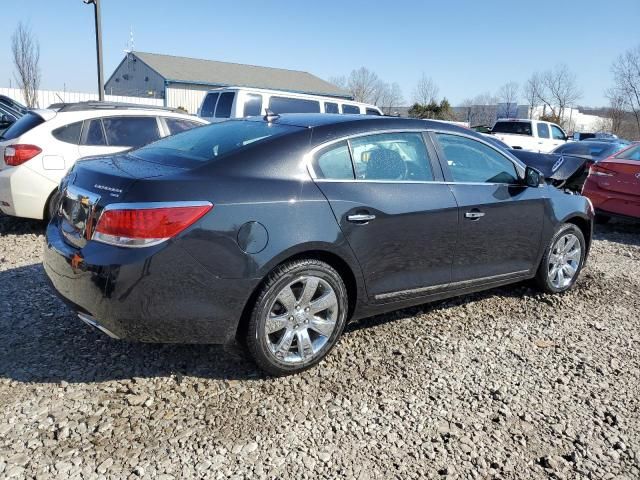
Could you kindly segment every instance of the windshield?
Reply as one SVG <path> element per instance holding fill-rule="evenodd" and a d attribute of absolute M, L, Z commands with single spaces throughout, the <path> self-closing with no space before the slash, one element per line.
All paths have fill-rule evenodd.
<path fill-rule="evenodd" d="M 601 159 L 611 155 L 625 147 L 625 144 L 598 142 L 589 142 L 582 141 L 578 142 L 574 142 L 568 143 L 557 148 L 553 153 L 560 153 L 574 155 L 579 155 L 592 157 L 594 159 Z"/>
<path fill-rule="evenodd" d="M 492 129 L 492 133 L 517 134 L 523 135 L 527 135 L 531 136 L 532 134 L 531 122 L 505 121 L 497 122 Z"/>
<path fill-rule="evenodd" d="M 0 140 L 9 140 L 14 139 L 22 135 L 28 131 L 41 124 L 44 122 L 43 118 L 33 112 L 29 112 L 19 119 L 6 130 L 0 138 Z"/>
<path fill-rule="evenodd" d="M 270 138 L 303 129 L 301 127 L 253 121 L 242 121 L 233 120 L 204 126 L 162 139 L 137 150 L 133 155 L 142 156 L 148 154 L 154 157 L 154 161 L 162 157 L 161 153 L 170 150 L 187 161 L 205 162 L 219 158 L 229 153 L 237 151 L 249 145 L 263 141 Z M 174 158 L 172 163 L 176 163 Z"/>

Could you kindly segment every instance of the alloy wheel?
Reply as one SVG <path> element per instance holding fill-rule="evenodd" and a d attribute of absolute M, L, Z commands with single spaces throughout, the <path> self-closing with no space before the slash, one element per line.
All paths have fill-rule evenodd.
<path fill-rule="evenodd" d="M 264 335 L 271 354 L 281 362 L 289 364 L 307 363 L 317 357 L 330 339 L 336 328 L 339 316 L 339 306 L 338 299 L 334 290 L 328 282 L 321 278 L 314 276 L 301 276 L 281 289 L 270 306 L 265 324 Z"/>
<path fill-rule="evenodd" d="M 582 249 L 581 244 L 577 236 L 572 233 L 568 233 L 558 238 L 553 247 L 549 256 L 548 271 L 548 279 L 555 288 L 562 289 L 570 285 L 576 274 L 579 268 L 582 256 Z"/>

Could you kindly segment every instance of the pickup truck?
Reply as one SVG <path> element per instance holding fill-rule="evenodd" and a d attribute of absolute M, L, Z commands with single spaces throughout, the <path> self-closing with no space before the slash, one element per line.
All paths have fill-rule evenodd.
<path fill-rule="evenodd" d="M 549 122 L 543 121 L 524 119 L 499 119 L 490 132 L 513 149 L 519 149 L 543 153 L 547 153 L 568 140 L 566 133 L 557 125 Z"/>

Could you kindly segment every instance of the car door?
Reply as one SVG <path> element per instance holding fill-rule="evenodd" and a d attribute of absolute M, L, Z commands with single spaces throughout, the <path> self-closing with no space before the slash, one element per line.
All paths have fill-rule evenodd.
<path fill-rule="evenodd" d="M 565 143 L 567 138 L 565 133 L 556 125 L 550 124 L 551 134 L 552 140 L 551 138 L 550 147 L 547 151 L 551 151 L 552 149 Z"/>
<path fill-rule="evenodd" d="M 459 206 L 459 219 L 458 239 L 452 271 L 452 282 L 488 282 L 504 278 L 525 276 L 537 269 L 536 260 L 539 254 L 543 224 L 544 203 L 543 188 L 527 187 L 519 179 L 519 175 L 515 162 L 485 142 L 460 133 L 439 132 L 432 134 L 436 143 L 446 179 L 450 182 L 450 187 Z"/>
<path fill-rule="evenodd" d="M 551 140 L 549 126 L 548 124 L 540 122 L 536 124 L 536 129 L 538 140 L 538 145 L 536 149 L 539 152 L 546 152 L 551 150 Z"/>
<path fill-rule="evenodd" d="M 447 285 L 450 280 L 458 224 L 457 205 L 451 191 L 444 182 L 433 148 L 428 146 L 422 133 L 414 131 L 363 135 L 335 142 L 315 152 L 312 162 L 315 181 L 328 200 L 339 224 L 363 271 L 368 294 L 373 301 L 386 302 L 408 296 L 420 296 Z"/>

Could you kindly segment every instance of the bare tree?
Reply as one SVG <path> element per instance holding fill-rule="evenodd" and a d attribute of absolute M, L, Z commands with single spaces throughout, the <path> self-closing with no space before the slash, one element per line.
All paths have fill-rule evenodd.
<path fill-rule="evenodd" d="M 540 88 L 537 93 L 538 97 L 544 106 L 549 108 L 550 112 L 550 118 L 561 124 L 565 122 L 565 112 L 566 108 L 573 104 L 580 98 L 582 94 L 577 84 L 575 75 L 570 71 L 566 65 L 562 64 L 552 69 L 545 72 L 540 75 Z"/>
<path fill-rule="evenodd" d="M 638 132 L 640 136 L 640 44 L 622 54 L 613 64 L 612 69 L 614 75 L 615 89 L 617 95 L 624 101 L 625 105 L 632 113 L 635 119 Z"/>
<path fill-rule="evenodd" d="M 519 87 L 518 83 L 512 81 L 505 84 L 499 88 L 497 95 L 499 102 L 506 104 L 506 116 L 510 118 L 516 115 L 518 110 L 517 105 L 519 93 Z"/>
<path fill-rule="evenodd" d="M 379 92 L 380 82 L 379 78 L 375 72 L 371 71 L 364 67 L 352 71 L 349 76 L 346 83 L 347 90 L 349 91 L 356 101 L 368 103 L 375 103 L 379 98 Z"/>
<path fill-rule="evenodd" d="M 380 96 L 376 105 L 380 107 L 385 114 L 389 115 L 393 113 L 393 108 L 401 106 L 403 100 L 403 96 L 399 85 L 395 82 L 390 84 L 382 82 L 379 85 L 379 92 Z"/>
<path fill-rule="evenodd" d="M 39 43 L 27 26 L 20 22 L 17 27 L 11 38 L 11 44 L 13 60 L 16 71 L 15 78 L 23 93 L 25 102 L 27 106 L 32 108 L 37 106 L 37 92 L 40 84 L 41 74 L 39 66 L 40 50 Z"/>
<path fill-rule="evenodd" d="M 423 74 L 416 86 L 413 93 L 413 102 L 423 105 L 427 105 L 431 103 L 436 103 L 439 91 L 439 87 L 435 83 L 432 78 Z"/>
<path fill-rule="evenodd" d="M 542 82 L 539 73 L 534 73 L 526 82 L 523 90 L 523 94 L 527 102 L 529 113 L 529 118 L 532 119 L 536 108 L 539 104 L 540 100 L 539 93 L 542 89 Z"/>
<path fill-rule="evenodd" d="M 485 92 L 474 97 L 465 99 L 459 106 L 464 109 L 460 119 L 469 123 L 470 126 L 485 125 L 492 126 L 496 119 L 498 98 L 489 92 Z"/>

